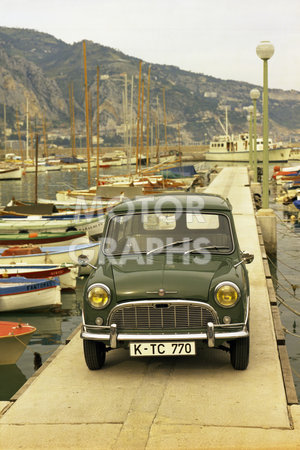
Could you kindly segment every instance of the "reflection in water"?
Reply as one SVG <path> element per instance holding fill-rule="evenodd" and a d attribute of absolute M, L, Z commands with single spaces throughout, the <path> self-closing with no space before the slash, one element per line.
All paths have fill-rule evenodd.
<path fill-rule="evenodd" d="M 18 366 L 14 364 L 15 365 L 10 365 L 0 366 L 0 401 L 8 400 L 14 395 L 17 390 L 21 388 L 26 381 L 26 377 L 22 371 Z"/>

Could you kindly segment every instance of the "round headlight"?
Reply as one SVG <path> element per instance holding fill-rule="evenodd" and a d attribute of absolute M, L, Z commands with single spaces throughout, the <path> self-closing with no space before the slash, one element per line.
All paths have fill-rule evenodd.
<path fill-rule="evenodd" d="M 92 307 L 98 309 L 102 309 L 108 306 L 110 302 L 111 297 L 109 288 L 108 287 L 100 283 L 90 286 L 87 293 L 87 297 L 88 301 Z"/>
<path fill-rule="evenodd" d="M 218 284 L 215 289 L 215 301 L 223 307 L 232 307 L 236 304 L 239 299 L 240 295 L 240 291 L 238 287 L 234 283 L 228 282 L 225 282 Z"/>

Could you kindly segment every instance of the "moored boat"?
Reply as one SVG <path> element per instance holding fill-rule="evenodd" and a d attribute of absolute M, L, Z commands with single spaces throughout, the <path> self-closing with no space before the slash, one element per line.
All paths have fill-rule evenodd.
<path fill-rule="evenodd" d="M 15 322 L 4 321 L 0 321 L 0 365 L 6 365 L 15 364 L 23 353 L 33 334 L 36 330 L 36 328 L 28 324 Z"/>
<path fill-rule="evenodd" d="M 231 136 L 227 134 L 214 137 L 214 138 L 210 143 L 209 151 L 204 155 L 207 161 L 237 162 L 249 162 L 249 137 L 248 133 L 244 133 L 237 136 Z M 274 143 L 269 139 L 268 153 L 269 157 L 269 162 L 287 162 L 289 159 L 291 148 L 284 147 L 280 144 Z M 263 162 L 263 148 L 262 139 L 257 139 L 257 162 Z"/>
<path fill-rule="evenodd" d="M 14 180 L 21 179 L 22 177 L 23 169 L 20 167 L 15 166 L 15 167 L 8 166 L 6 167 L 0 167 L 0 181 L 3 180 Z"/>
<path fill-rule="evenodd" d="M 11 277 L 13 278 L 1 279 L 0 282 L 0 312 L 14 311 L 19 310 L 31 310 L 54 309 L 60 308 L 61 304 L 61 290 L 58 278 L 50 279 L 28 279 L 24 277 Z"/>
<path fill-rule="evenodd" d="M 83 254 L 88 257 L 90 264 L 96 265 L 97 263 L 99 248 L 99 243 L 95 243 L 91 244 L 78 244 L 70 246 L 50 247 L 28 247 L 0 248 L 0 265 L 25 263 L 30 264 L 62 264 L 64 263 L 77 264 L 79 256 Z M 80 273 L 85 274 L 89 274 L 92 269 L 88 266 L 80 269 Z"/>
<path fill-rule="evenodd" d="M 44 232 L 40 231 L 40 232 L 19 233 L 3 234 L 0 233 L 0 246 L 30 245 L 41 245 L 45 246 L 56 245 L 70 245 L 75 243 L 77 239 L 81 239 L 80 242 L 83 243 L 81 238 L 85 237 L 87 243 L 89 242 L 88 238 L 84 232 L 76 231 L 67 231 L 62 233 L 58 233 Z"/>
<path fill-rule="evenodd" d="M 70 264 L 63 264 L 59 265 L 49 264 L 33 264 L 20 263 L 16 264 L 12 264 L 0 265 L 0 283 L 2 278 L 18 277 L 23 277 L 31 279 L 58 277 L 60 282 L 61 289 L 75 289 L 78 273 L 78 266 Z"/>

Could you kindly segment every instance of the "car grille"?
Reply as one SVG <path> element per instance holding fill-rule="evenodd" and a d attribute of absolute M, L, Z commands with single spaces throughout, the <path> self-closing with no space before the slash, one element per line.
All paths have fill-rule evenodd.
<path fill-rule="evenodd" d="M 152 330 L 197 329 L 205 327 L 208 322 L 219 323 L 218 317 L 213 308 L 203 303 L 185 303 L 175 304 L 169 303 L 152 303 L 142 304 L 132 303 L 118 306 L 112 310 L 109 319 L 109 325 L 116 324 L 118 331 L 133 330 Z"/>

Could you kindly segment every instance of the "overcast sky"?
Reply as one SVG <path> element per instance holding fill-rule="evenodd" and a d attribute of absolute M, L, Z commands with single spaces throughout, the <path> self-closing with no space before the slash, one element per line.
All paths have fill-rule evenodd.
<path fill-rule="evenodd" d="M 262 61 L 256 56 L 256 45 L 263 40 L 270 40 L 275 48 L 275 54 L 269 62 L 269 88 L 275 88 L 300 90 L 300 0 L 64 0 L 0 0 L 1 12 L 0 26 L 28 28 L 48 33 L 68 43 L 76 42 L 86 39 L 123 51 L 127 55 L 138 57 L 147 62 L 174 65 L 183 69 L 214 76 L 218 78 L 238 80 L 262 85 Z"/>

